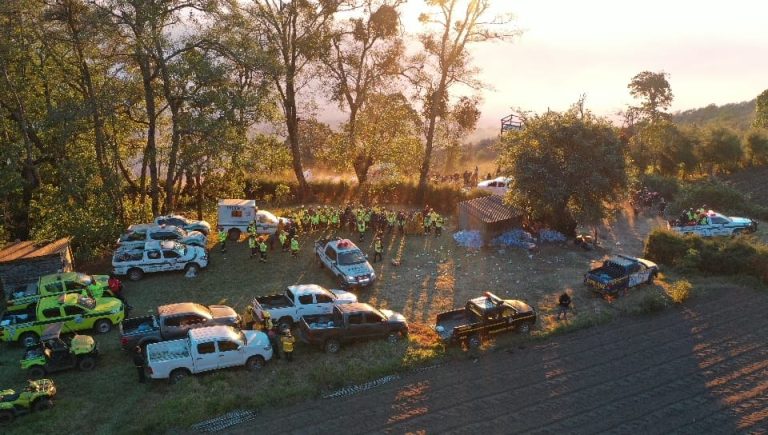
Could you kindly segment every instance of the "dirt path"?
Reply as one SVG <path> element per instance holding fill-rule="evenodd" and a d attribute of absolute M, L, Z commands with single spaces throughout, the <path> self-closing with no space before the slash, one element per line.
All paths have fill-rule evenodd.
<path fill-rule="evenodd" d="M 764 346 L 768 331 L 768 295 L 747 290 L 725 289 L 717 296 L 699 300 L 682 309 L 674 309 L 657 316 L 621 319 L 610 324 L 559 337 L 527 348 L 501 349 L 483 356 L 477 360 L 455 361 L 437 369 L 409 375 L 371 391 L 341 399 L 316 400 L 288 408 L 264 411 L 255 421 L 233 428 L 230 433 L 253 433 L 254 429 L 267 433 L 595 433 L 768 433 L 768 349 Z"/>

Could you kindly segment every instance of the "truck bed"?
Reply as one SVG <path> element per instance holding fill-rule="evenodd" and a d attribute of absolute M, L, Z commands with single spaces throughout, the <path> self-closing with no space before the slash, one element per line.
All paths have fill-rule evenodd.
<path fill-rule="evenodd" d="M 442 327 L 443 331 L 438 333 L 441 339 L 449 339 L 453 334 L 455 328 L 468 325 L 475 322 L 476 320 L 470 311 L 466 309 L 460 309 L 438 314 L 436 321 L 436 326 Z"/>
<path fill-rule="evenodd" d="M 589 276 L 594 279 L 604 283 L 609 282 L 615 279 L 619 278 L 624 275 L 624 270 L 617 266 L 605 266 L 589 271 Z"/>
<path fill-rule="evenodd" d="M 187 339 L 181 339 L 155 343 L 147 347 L 147 361 L 150 363 L 160 363 L 179 359 L 190 358 L 190 351 L 188 341 Z"/>
<path fill-rule="evenodd" d="M 284 295 L 280 294 L 265 296 L 260 297 L 256 297 L 256 301 L 261 305 L 263 309 L 275 309 L 292 307 L 293 303 Z"/>
<path fill-rule="evenodd" d="M 146 316 L 126 319 L 121 323 L 121 335 L 127 335 L 144 334 L 157 331 L 160 329 L 154 316 Z"/>
<path fill-rule="evenodd" d="M 302 319 L 307 325 L 308 328 L 313 330 L 322 329 L 331 329 L 341 327 L 343 322 L 340 318 L 331 314 L 324 314 L 322 315 L 313 315 L 303 316 Z"/>

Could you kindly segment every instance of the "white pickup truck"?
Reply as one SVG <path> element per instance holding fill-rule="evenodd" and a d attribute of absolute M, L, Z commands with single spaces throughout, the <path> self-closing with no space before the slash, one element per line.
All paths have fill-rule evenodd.
<path fill-rule="evenodd" d="M 668 222 L 668 228 L 676 232 L 683 234 L 695 234 L 702 237 L 725 236 L 734 236 L 743 233 L 751 233 L 756 231 L 758 222 L 751 219 L 739 217 L 731 217 L 709 210 L 706 214 L 703 222 L 696 222 L 686 223 L 678 221 L 672 221 Z"/>
<path fill-rule="evenodd" d="M 220 325 L 189 330 L 187 338 L 150 344 L 146 347 L 146 371 L 151 379 L 168 379 L 171 384 L 177 383 L 188 375 L 230 367 L 243 366 L 252 371 L 262 368 L 266 361 L 272 359 L 273 351 L 268 336 L 263 332 L 246 330 L 240 331 L 229 326 Z"/>
<path fill-rule="evenodd" d="M 302 316 L 313 315 L 330 314 L 335 306 L 357 302 L 357 296 L 352 293 L 341 290 L 329 290 L 321 286 L 313 284 L 289 286 L 284 293 L 254 298 L 252 305 L 257 316 L 263 320 L 263 311 L 269 311 L 271 318 L 276 321 L 280 329 L 291 328 L 295 322 L 299 322 Z"/>
<path fill-rule="evenodd" d="M 376 280 L 376 275 L 372 266 L 367 260 L 367 257 L 354 243 L 347 239 L 333 238 L 329 239 L 320 239 L 315 244 L 315 252 L 321 267 L 325 267 L 335 275 L 339 283 L 343 287 L 363 287 L 371 285 Z"/>
<path fill-rule="evenodd" d="M 152 241 L 139 248 L 120 248 L 115 251 L 112 259 L 113 273 L 117 275 L 126 275 L 132 281 L 140 280 L 146 273 L 183 270 L 188 271 L 192 268 L 196 274 L 208 265 L 208 256 L 206 250 L 200 247 L 184 245 L 173 241 Z"/>

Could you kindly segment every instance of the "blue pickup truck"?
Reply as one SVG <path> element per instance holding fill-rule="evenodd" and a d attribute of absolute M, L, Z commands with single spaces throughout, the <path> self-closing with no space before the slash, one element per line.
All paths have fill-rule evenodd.
<path fill-rule="evenodd" d="M 632 287 L 642 284 L 651 284 L 658 274 L 658 266 L 653 262 L 644 259 L 621 255 L 617 255 L 605 260 L 601 266 L 586 273 L 584 277 L 584 283 L 601 296 L 616 297 L 620 290 L 626 290 Z"/>

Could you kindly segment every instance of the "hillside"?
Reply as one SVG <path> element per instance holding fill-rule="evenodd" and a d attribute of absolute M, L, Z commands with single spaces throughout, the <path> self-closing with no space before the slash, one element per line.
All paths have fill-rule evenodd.
<path fill-rule="evenodd" d="M 702 108 L 695 109 L 691 109 L 673 114 L 673 120 L 676 124 L 685 125 L 692 125 L 703 127 L 713 125 L 721 125 L 729 127 L 739 131 L 745 131 L 749 129 L 754 119 L 756 100 L 754 99 L 749 101 L 738 103 L 732 103 L 719 106 L 712 104 Z"/>

